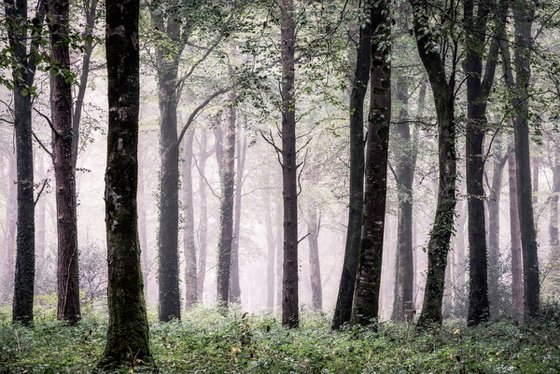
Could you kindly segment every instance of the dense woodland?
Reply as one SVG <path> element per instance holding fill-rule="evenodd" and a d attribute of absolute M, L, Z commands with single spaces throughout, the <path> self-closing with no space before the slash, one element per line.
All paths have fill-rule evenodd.
<path fill-rule="evenodd" d="M 300 0 L 37 0 L 4 0 L 0 14 L 0 228 L 0 372 L 69 372 L 127 370 L 174 372 L 560 372 L 560 238 L 559 233 L 560 145 L 560 1 L 510 0 Z"/>

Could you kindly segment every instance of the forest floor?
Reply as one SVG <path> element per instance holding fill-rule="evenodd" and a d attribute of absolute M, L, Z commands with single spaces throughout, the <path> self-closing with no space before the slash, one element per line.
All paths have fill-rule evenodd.
<path fill-rule="evenodd" d="M 307 313 L 302 316 L 302 325 L 299 329 L 285 330 L 274 317 L 248 315 L 234 310 L 226 318 L 213 310 L 200 308 L 185 315 L 182 322 L 162 324 L 154 322 L 150 327 L 152 352 L 161 373 L 171 373 L 395 373 L 560 373 L 560 309 L 555 308 L 529 328 L 503 321 L 490 323 L 476 328 L 468 328 L 459 324 L 446 324 L 437 330 L 419 333 L 413 327 L 384 323 L 376 333 L 366 328 L 354 328 L 332 333 L 326 316 Z M 11 325 L 8 310 L 2 309 L 0 313 L 0 373 L 79 373 L 92 371 L 103 350 L 106 330 L 106 316 L 99 314 L 89 315 L 76 327 L 69 327 L 55 321 L 52 312 L 39 311 L 32 329 Z M 137 372 L 139 368 L 131 368 L 122 372 Z"/>

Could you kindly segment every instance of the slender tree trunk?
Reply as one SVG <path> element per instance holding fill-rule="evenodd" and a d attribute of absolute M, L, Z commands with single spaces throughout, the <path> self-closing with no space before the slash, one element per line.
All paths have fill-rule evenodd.
<path fill-rule="evenodd" d="M 58 249 L 57 272 L 58 303 L 57 310 L 57 318 L 75 324 L 81 318 L 80 311 L 79 282 L 78 254 L 75 171 L 72 156 L 73 129 L 72 122 L 72 82 L 63 74 L 51 72 L 50 79 L 50 95 L 52 131 L 53 161 L 56 185 L 57 229 Z M 51 56 L 54 63 L 63 71 L 70 72 L 69 27 L 69 0 L 49 0 L 48 24 L 50 32 Z"/>
<path fill-rule="evenodd" d="M 224 141 L 221 145 L 223 152 L 218 152 L 218 138 L 216 138 L 216 154 L 221 160 L 220 175 L 222 195 L 220 205 L 220 233 L 218 247 L 217 293 L 217 301 L 219 306 L 223 308 L 227 308 L 229 299 L 229 289 L 233 228 L 234 183 L 235 177 L 234 162 L 235 164 L 235 140 L 236 126 L 235 101 L 231 99 L 230 106 L 227 111 L 226 126 Z M 220 157 L 220 153 L 224 154 Z"/>
<path fill-rule="evenodd" d="M 148 297 L 150 288 L 149 285 L 150 281 L 149 276 L 150 275 L 149 268 L 149 260 L 150 256 L 148 243 L 147 240 L 147 228 L 146 205 L 146 195 L 145 188 L 146 178 L 145 171 L 140 169 L 138 177 L 137 201 L 138 207 L 138 222 L 139 240 L 141 251 L 141 261 L 144 285 L 144 293 L 146 298 Z"/>
<path fill-rule="evenodd" d="M 501 148 L 501 141 L 498 137 L 495 148 L 497 153 L 493 160 L 493 171 L 491 183 L 491 189 L 488 198 L 488 214 L 489 218 L 488 225 L 488 293 L 490 306 L 495 312 L 500 298 L 499 286 L 500 272 L 499 266 L 500 252 L 500 244 L 499 240 L 500 234 L 500 206 L 503 172 L 505 164 L 507 160 L 507 150 L 504 155 L 500 154 Z"/>
<path fill-rule="evenodd" d="M 428 244 L 428 270 L 422 312 L 418 322 L 420 328 L 433 324 L 442 324 L 442 303 L 444 288 L 445 271 L 451 236 L 454 230 L 454 213 L 456 202 L 456 140 L 454 116 L 454 72 L 452 71 L 448 81 L 445 71 L 445 66 L 437 50 L 432 47 L 436 44 L 428 19 L 429 2 L 421 0 L 410 0 L 413 7 L 414 21 L 414 30 L 416 37 L 419 54 L 427 71 L 434 98 L 438 122 L 438 148 L 439 180 L 438 195 L 436 213 Z"/>
<path fill-rule="evenodd" d="M 207 187 L 205 181 L 205 177 L 206 163 L 208 156 L 206 148 L 207 144 L 207 134 L 205 128 L 202 131 L 200 142 L 199 171 L 200 175 L 199 180 L 199 213 L 200 217 L 199 228 L 199 247 L 197 289 L 197 299 L 201 302 L 203 299 L 203 295 L 206 272 L 207 248 Z"/>
<path fill-rule="evenodd" d="M 97 20 L 98 4 L 98 0 L 84 0 L 85 19 L 86 21 L 85 30 L 83 34 L 84 42 L 82 63 L 79 86 L 74 108 L 72 123 L 73 128 L 72 133 L 72 163 L 74 170 L 76 167 L 79 150 L 80 134 L 80 127 L 84 101 L 90 70 L 90 64 L 94 46 L 93 41 L 94 43 L 93 33 Z"/>
<path fill-rule="evenodd" d="M 108 259 L 108 298 L 109 320 L 106 346 L 98 367 L 105 369 L 112 369 L 125 364 L 132 366 L 151 364 L 147 315 L 144 297 L 137 223 L 137 203 L 136 199 L 138 167 L 137 157 L 139 101 L 140 97 L 139 82 L 139 33 L 138 26 L 140 5 L 138 0 L 106 0 L 106 47 L 108 82 L 108 97 L 109 117 L 107 139 L 107 165 L 105 179 L 106 184 L 105 193 Z"/>
<path fill-rule="evenodd" d="M 184 151 L 183 174 L 183 208 L 185 225 L 184 234 L 185 275 L 185 298 L 186 308 L 190 309 L 196 305 L 197 301 L 197 270 L 194 225 L 193 195 L 192 176 L 191 171 L 193 150 L 194 130 L 187 131 Z"/>
<path fill-rule="evenodd" d="M 283 213 L 282 204 L 279 202 L 277 202 L 276 206 L 275 229 L 275 237 L 276 253 L 275 258 L 276 264 L 276 268 L 275 272 L 276 276 L 276 313 L 281 315 L 282 297 L 283 271 L 283 255 L 284 251 L 283 236 L 283 229 L 282 225 L 283 221 Z"/>
<path fill-rule="evenodd" d="M 548 202 L 549 204 L 550 218 L 548 226 L 549 238 L 550 252 L 551 256 L 558 252 L 558 248 L 560 247 L 560 243 L 558 231 L 558 206 L 560 190 L 560 152 L 556 149 L 555 151 L 552 172 L 552 193 Z"/>
<path fill-rule="evenodd" d="M 369 78 L 371 57 L 371 40 L 372 36 L 371 19 L 360 28 L 359 44 L 357 50 L 356 66 L 350 96 L 350 108 L 349 112 L 350 122 L 350 171 L 348 220 L 344 259 L 335 309 L 332 324 L 332 329 L 338 329 L 345 323 L 349 322 L 351 318 L 355 281 L 359 254 L 363 215 L 363 195 L 365 158 L 364 157 L 364 102 Z M 364 6 L 364 10 L 371 9 L 373 2 L 368 0 Z"/>
<path fill-rule="evenodd" d="M 512 144 L 509 150 L 508 162 L 509 182 L 509 192 L 510 222 L 512 273 L 512 294 L 514 310 L 517 312 L 519 317 L 523 315 L 524 302 L 523 285 L 523 267 L 522 248 L 520 227 L 518 201 L 517 198 L 518 194 L 517 189 L 517 172 L 515 156 Z"/>
<path fill-rule="evenodd" d="M 6 212 L 6 230 L 5 241 L 6 259 L 3 270 L 4 277 L 3 278 L 11 285 L 13 281 L 14 271 L 15 244 L 16 242 L 17 218 L 17 170 L 15 154 L 10 154 L 9 161 L 8 182 Z"/>
<path fill-rule="evenodd" d="M 46 242 L 45 244 L 46 236 L 46 200 L 43 194 L 39 199 L 36 204 L 36 245 L 37 257 L 41 260 L 45 260 L 46 246 Z M 43 183 L 46 177 L 46 173 L 44 169 L 43 152 L 38 152 L 36 163 L 37 165 L 37 173 L 41 181 L 42 179 L 41 185 Z"/>
<path fill-rule="evenodd" d="M 312 207 L 309 211 L 307 223 L 308 231 L 309 259 L 310 275 L 312 299 L 312 308 L 316 311 L 322 311 L 322 289 L 320 263 L 318 238 L 321 227 L 321 217 L 317 213 L 317 207 Z"/>
<path fill-rule="evenodd" d="M 294 85 L 295 75 L 295 30 L 294 9 L 293 0 L 281 0 L 280 4 L 281 32 L 281 41 L 282 81 L 281 86 L 282 108 L 282 126 L 281 130 L 282 148 L 283 211 L 284 215 L 283 225 L 284 251 L 282 299 L 282 325 L 292 328 L 299 327 L 298 268 L 298 216 L 297 193 L 297 171 L 295 99 Z"/>
<path fill-rule="evenodd" d="M 8 39 L 14 61 L 14 67 L 12 72 L 14 87 L 14 119 L 17 171 L 17 221 L 16 252 L 12 316 L 13 322 L 29 326 L 33 323 L 33 310 L 35 267 L 35 231 L 33 147 L 32 132 L 32 99 L 30 90 L 34 83 L 36 55 L 45 14 L 45 4 L 40 3 L 34 18 L 33 26 L 29 26 L 27 19 L 28 15 L 28 6 L 27 1 L 21 1 L 7 0 L 5 4 L 5 10 Z"/>
<path fill-rule="evenodd" d="M 239 274 L 239 245 L 241 210 L 242 191 L 244 174 L 244 169 L 247 147 L 246 139 L 241 126 L 238 126 L 236 168 L 236 176 L 234 199 L 234 221 L 231 256 L 230 282 L 230 301 L 234 303 L 241 303 L 241 294 Z"/>
<path fill-rule="evenodd" d="M 368 131 L 366 153 L 363 217 L 360 252 L 357 271 L 351 320 L 356 323 L 366 325 L 376 321 L 378 315 L 385 220 L 385 214 L 387 182 L 388 149 L 391 112 L 391 94 L 390 35 L 391 31 L 389 2 L 384 0 L 375 3 L 371 9 L 371 26 L 376 37 L 372 39 L 371 55 L 370 109 L 368 119 Z"/>
<path fill-rule="evenodd" d="M 526 319 L 534 318 L 538 315 L 540 300 L 540 289 L 538 255 L 538 250 L 533 210 L 530 162 L 529 135 L 529 87 L 531 74 L 530 65 L 530 54 L 533 43 L 531 34 L 534 11 L 532 2 L 516 0 L 513 7 L 515 38 L 516 94 L 514 100 L 514 107 L 516 111 L 514 130 L 515 152 L 517 170 L 517 182 L 519 215 L 523 256 L 524 302 L 524 315 Z"/>

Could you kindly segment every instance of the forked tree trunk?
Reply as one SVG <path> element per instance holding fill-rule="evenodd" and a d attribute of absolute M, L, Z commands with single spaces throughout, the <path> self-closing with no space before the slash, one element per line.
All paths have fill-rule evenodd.
<path fill-rule="evenodd" d="M 72 154 L 73 135 L 72 116 L 72 82 L 63 74 L 51 72 L 50 77 L 50 97 L 52 130 L 53 162 L 55 174 L 56 186 L 57 231 L 58 246 L 57 267 L 57 318 L 74 325 L 81 318 L 80 311 L 77 226 L 76 199 L 76 186 L 75 173 Z M 51 57 L 54 63 L 63 71 L 70 71 L 69 28 L 69 0 L 49 0 L 48 24 L 50 32 Z"/>
<path fill-rule="evenodd" d="M 140 97 L 139 82 L 139 33 L 138 26 L 140 5 L 138 0 L 106 0 L 106 44 L 109 118 L 107 136 L 107 165 L 105 177 L 105 199 L 108 260 L 108 298 L 109 320 L 106 346 L 98 367 L 102 369 L 114 369 L 122 365 L 134 366 L 151 364 L 147 315 L 144 296 L 137 223 L 137 203 L 136 199 L 138 167 L 137 157 L 139 101 Z"/>
<path fill-rule="evenodd" d="M 298 218 L 297 185 L 296 116 L 294 84 L 295 76 L 295 32 L 296 26 L 294 16 L 294 7 L 293 0 L 280 0 L 281 33 L 281 52 L 282 74 L 281 92 L 282 102 L 282 125 L 281 129 L 282 147 L 282 167 L 284 219 L 283 224 L 284 252 L 282 298 L 282 325 L 292 328 L 299 327 L 298 267 Z"/>
<path fill-rule="evenodd" d="M 456 202 L 456 131 L 454 119 L 454 73 L 451 74 L 448 82 L 443 61 L 438 51 L 432 47 L 437 44 L 429 22 L 430 2 L 423 0 L 409 0 L 413 8 L 414 22 L 414 32 L 416 36 L 418 51 L 428 75 L 433 94 L 438 123 L 438 148 L 439 182 L 436 213 L 427 248 L 428 254 L 428 270 L 422 312 L 417 324 L 421 328 L 434 324 L 442 324 L 442 303 L 444 288 L 445 271 L 450 244 L 450 240 L 454 230 L 454 213 Z"/>
<path fill-rule="evenodd" d="M 351 316 L 357 267 L 359 254 L 363 215 L 363 201 L 364 167 L 365 160 L 364 155 L 364 102 L 369 78 L 371 55 L 371 41 L 372 35 L 371 20 L 369 20 L 360 28 L 359 41 L 355 69 L 350 97 L 350 108 L 349 112 L 350 122 L 350 171 L 348 220 L 344 259 L 335 309 L 332 324 L 332 329 L 338 329 L 345 323 L 350 322 Z M 372 7 L 373 1 L 367 0 L 364 5 L 364 11 Z"/>
<path fill-rule="evenodd" d="M 360 252 L 357 271 L 351 322 L 365 325 L 375 323 L 378 317 L 379 300 L 385 219 L 389 133 L 391 116 L 391 90 L 390 39 L 391 30 L 389 1 L 383 0 L 375 3 L 371 9 L 371 26 L 375 36 L 372 41 L 371 49 L 370 92 L 370 107 L 368 119 L 368 130 L 366 152 L 363 217 Z"/>
<path fill-rule="evenodd" d="M 191 130 L 187 132 L 185 141 L 183 167 L 183 210 L 185 226 L 184 231 L 184 240 L 185 272 L 185 300 L 186 308 L 190 309 L 196 305 L 197 301 L 197 270 L 194 225 L 193 195 L 192 176 L 191 171 L 193 150 L 194 132 L 195 131 Z"/>

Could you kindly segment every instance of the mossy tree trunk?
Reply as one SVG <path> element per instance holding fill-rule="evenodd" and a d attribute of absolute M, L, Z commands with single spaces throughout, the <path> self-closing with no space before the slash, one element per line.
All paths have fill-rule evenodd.
<path fill-rule="evenodd" d="M 139 82 L 139 31 L 138 26 L 140 5 L 138 0 L 107 0 L 106 5 L 106 44 L 109 118 L 107 137 L 107 165 L 105 179 L 106 224 L 108 257 L 108 300 L 109 320 L 106 347 L 97 367 L 105 369 L 114 368 L 125 364 L 132 365 L 151 364 L 152 360 L 150 354 L 148 324 L 144 297 L 141 264 L 141 249 L 139 244 L 137 222 L 137 200 L 136 202 L 138 169 L 137 154 L 139 101 L 140 97 Z"/>
<path fill-rule="evenodd" d="M 371 11 L 371 26 L 374 34 L 371 47 L 370 94 L 370 106 L 368 118 L 368 131 L 366 149 L 365 176 L 363 210 L 363 221 L 361 237 L 361 244 L 357 270 L 351 321 L 364 325 L 376 322 L 378 315 L 384 236 L 387 182 L 388 151 L 391 114 L 391 65 L 390 61 L 391 43 L 390 1 L 385 0 L 374 2 Z"/>

